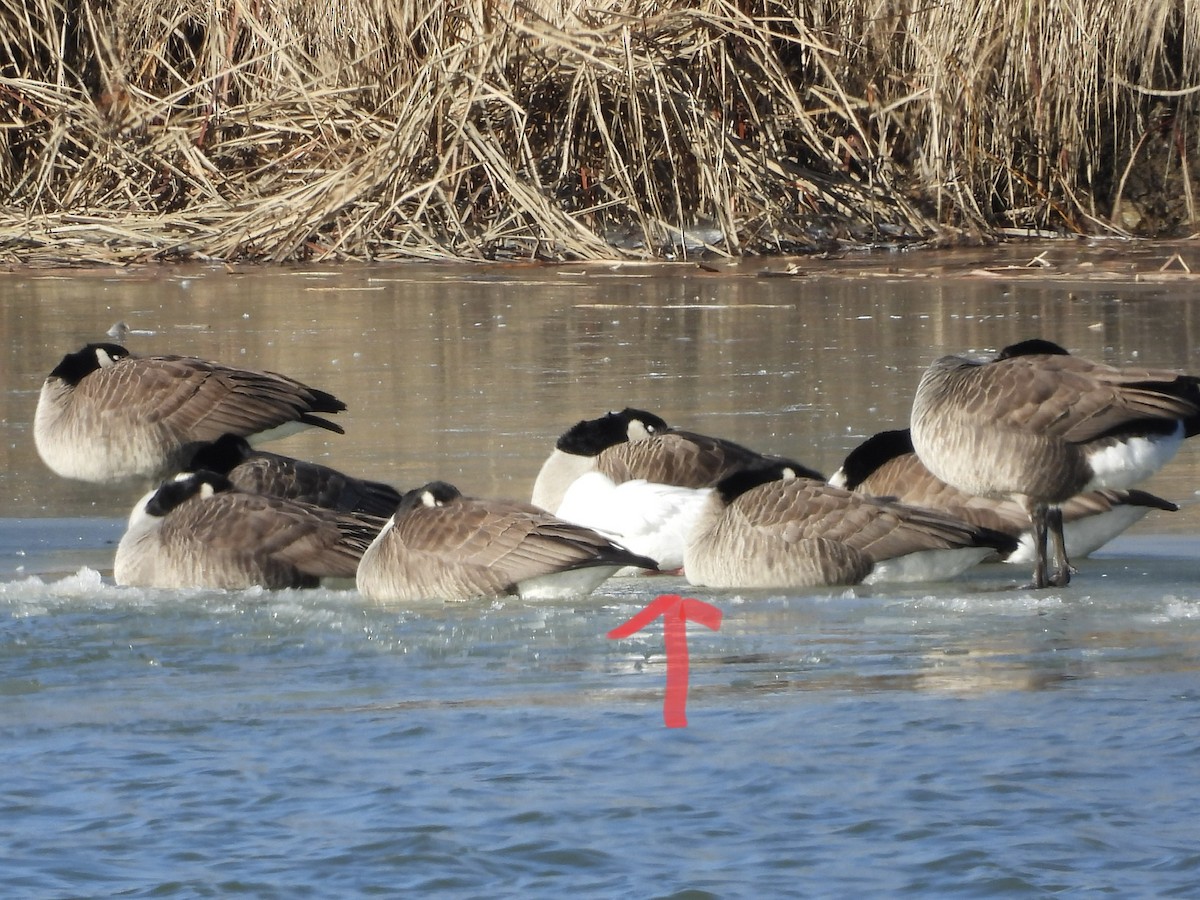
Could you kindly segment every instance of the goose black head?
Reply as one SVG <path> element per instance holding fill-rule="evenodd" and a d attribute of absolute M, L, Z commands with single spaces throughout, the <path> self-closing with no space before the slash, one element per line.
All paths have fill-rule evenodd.
<path fill-rule="evenodd" d="M 145 513 L 158 517 L 164 516 L 194 496 L 208 497 L 218 493 L 232 489 L 232 484 L 225 476 L 215 472 L 203 470 L 193 472 L 181 473 L 171 480 L 165 482 L 158 488 L 145 505 Z"/>
<path fill-rule="evenodd" d="M 1056 343 L 1041 338 L 1035 338 L 1022 341 L 1008 346 L 1000 350 L 995 357 L 995 362 L 1017 357 L 1036 355 L 1070 355 L 1068 351 Z"/>
<path fill-rule="evenodd" d="M 715 491 L 727 505 L 743 494 L 761 485 L 776 481 L 790 481 L 799 478 L 811 478 L 813 473 L 805 467 L 787 460 L 780 460 L 761 465 L 750 466 L 736 471 L 722 479 L 716 486 Z"/>
<path fill-rule="evenodd" d="M 847 490 L 853 490 L 883 465 L 891 460 L 903 455 L 914 452 L 910 429 L 905 428 L 880 432 L 869 438 L 849 453 L 842 464 L 839 486 Z"/>
<path fill-rule="evenodd" d="M 419 507 L 439 507 L 463 496 L 460 490 L 453 485 L 443 481 L 432 481 L 421 487 L 413 489 L 403 494 L 397 510 L 397 515 L 401 515 Z"/>
<path fill-rule="evenodd" d="M 72 385 L 77 385 L 88 375 L 100 369 L 109 367 L 131 355 L 127 349 L 120 345 L 111 343 L 89 343 L 79 350 L 65 355 L 60 362 L 50 373 L 50 377 L 58 378 Z"/>
<path fill-rule="evenodd" d="M 203 445 L 195 452 L 188 467 L 191 471 L 203 469 L 226 475 L 235 467 L 250 457 L 251 451 L 250 443 L 243 436 L 227 433 L 216 440 Z"/>
<path fill-rule="evenodd" d="M 644 439 L 669 430 L 666 422 L 653 413 L 632 408 L 626 408 L 620 411 L 614 411 L 595 419 L 580 421 L 565 432 L 555 445 L 561 451 L 580 456 L 596 456 L 609 447 L 628 441 Z"/>

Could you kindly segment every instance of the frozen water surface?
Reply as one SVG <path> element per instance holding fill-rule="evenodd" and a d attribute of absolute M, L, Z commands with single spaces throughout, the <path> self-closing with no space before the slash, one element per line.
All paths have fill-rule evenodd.
<path fill-rule="evenodd" d="M 1132 278 L 1157 271 L 1154 251 L 1064 246 L 1036 279 L 1015 269 L 1043 248 L 820 264 L 795 277 L 761 278 L 763 264 L 732 269 L 366 267 L 338 270 L 6 274 L 0 541 L 0 734 L 8 770 L 0 785 L 0 888 L 6 896 L 313 896 L 377 894 L 654 896 L 1043 895 L 1194 896 L 1200 889 L 1194 818 L 1200 796 L 1200 529 L 1194 508 L 1154 514 L 1088 561 L 1068 589 L 1034 592 L 1018 587 L 1027 571 L 984 566 L 949 584 L 762 593 L 694 591 L 677 578 L 614 580 L 589 599 L 538 607 L 517 601 L 391 609 L 369 605 L 346 583 L 309 591 L 157 591 L 114 587 L 111 555 L 140 486 L 112 489 L 57 480 L 32 451 L 31 418 L 41 380 L 62 354 L 126 321 L 132 350 L 188 353 L 282 371 L 344 397 L 346 435 L 297 435 L 276 448 L 407 487 L 441 477 L 472 493 L 523 497 L 557 434 L 576 420 L 629 404 L 830 471 L 864 435 L 903 423 L 919 371 L 942 352 L 984 351 L 1042 335 L 1095 358 L 1200 371 L 1200 330 L 1189 280 Z M 661 624 L 617 642 L 605 634 L 664 592 L 684 592 L 723 610 L 721 630 L 691 627 L 687 729 L 663 728 L 664 657 Z M 1147 487 L 1181 503 L 1194 501 L 1200 453 L 1189 447 Z"/>

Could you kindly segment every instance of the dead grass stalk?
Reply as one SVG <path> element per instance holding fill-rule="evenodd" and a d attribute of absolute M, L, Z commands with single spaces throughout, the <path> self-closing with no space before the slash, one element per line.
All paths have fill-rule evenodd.
<path fill-rule="evenodd" d="M 294 259 L 496 257 L 566 259 L 800 252 L 888 242 L 981 239 L 1014 229 L 1159 234 L 1198 230 L 1194 185 L 1200 88 L 1200 19 L 1193 0 L 1062 0 L 927 2 L 920 0 L 522 0 L 472 0 L 316 3 L 311 0 L 23 0 L 0 11 L 0 251 L 13 260 L 117 262 L 149 258 Z"/>

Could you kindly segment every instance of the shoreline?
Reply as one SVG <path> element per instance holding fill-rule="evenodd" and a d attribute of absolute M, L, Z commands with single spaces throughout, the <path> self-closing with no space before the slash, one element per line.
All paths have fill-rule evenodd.
<path fill-rule="evenodd" d="M 29 0 L 26 18 L 6 38 L 15 58 L 2 68 L 0 182 L 12 205 L 0 211 L 0 261 L 117 264 L 159 261 L 260 262 L 746 259 L 831 253 L 878 245 L 951 247 L 991 243 L 1013 233 L 1163 238 L 1196 235 L 1200 221 L 1192 174 L 1200 170 L 1200 30 L 1169 0 L 1152 0 L 1115 13 L 1101 0 L 1079 0 L 1013 11 L 948 4 L 912 9 L 900 0 L 831 2 L 784 14 L 769 2 L 640 5 L 632 0 L 458 4 L 348 7 L 335 14 L 306 0 L 232 7 L 216 15 L 206 4 L 183 3 L 167 17 L 151 3 L 95 1 L 95 15 L 74 18 L 67 0 Z M 1097 25 L 1085 35 L 1063 25 L 1063 17 Z"/>

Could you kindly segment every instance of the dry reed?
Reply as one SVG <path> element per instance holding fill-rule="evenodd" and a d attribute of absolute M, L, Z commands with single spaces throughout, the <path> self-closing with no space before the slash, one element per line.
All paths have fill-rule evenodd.
<path fill-rule="evenodd" d="M 595 258 L 799 252 L 857 244 L 988 238 L 1011 228 L 1086 233 L 1188 234 L 1197 227 L 1194 189 L 1200 85 L 1200 11 L 1195 0 L 956 0 L 812 0 L 806 3 L 759 0 L 454 0 L 345 0 L 334 5 L 302 0 L 23 0 L 0 11 L 0 252 L 10 261 L 109 262 L 149 259 Z"/>

